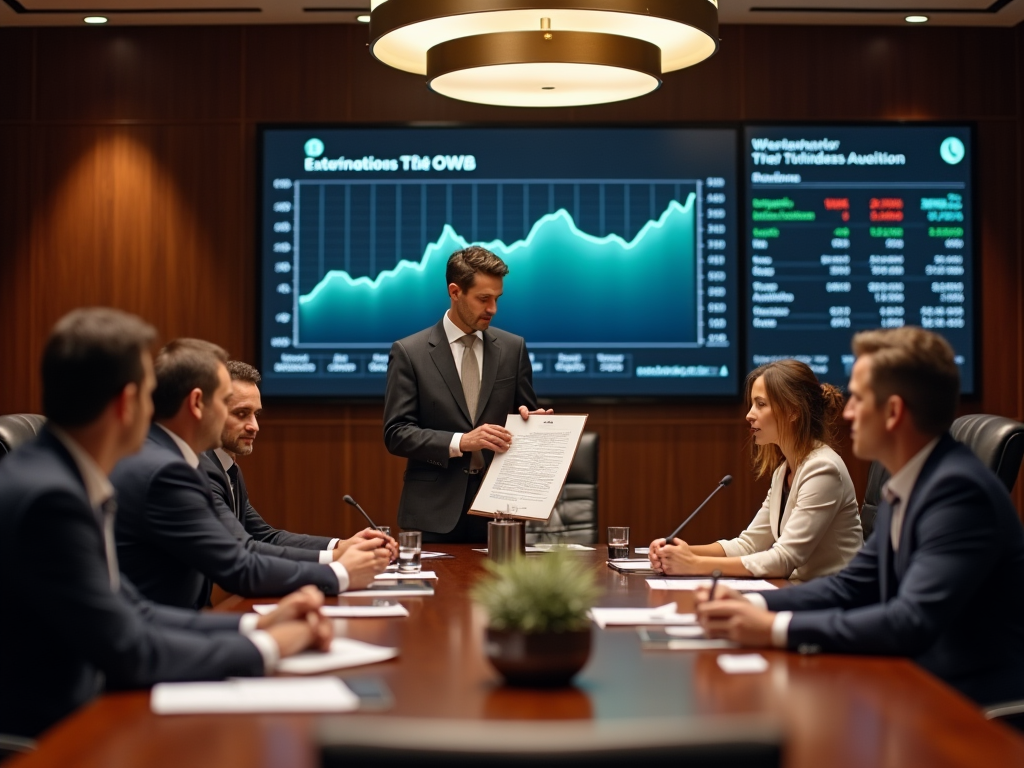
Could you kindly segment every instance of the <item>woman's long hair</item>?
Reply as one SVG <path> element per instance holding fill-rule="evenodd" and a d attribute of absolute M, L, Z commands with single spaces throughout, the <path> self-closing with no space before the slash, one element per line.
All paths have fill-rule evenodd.
<path fill-rule="evenodd" d="M 745 383 L 745 401 L 748 413 L 752 403 L 752 386 L 759 377 L 763 377 L 767 398 L 778 427 L 780 440 L 792 445 L 797 463 L 801 463 L 818 441 L 831 446 L 835 438 L 836 428 L 844 407 L 843 393 L 833 385 L 820 383 L 808 365 L 793 359 L 782 359 L 762 365 L 749 373 Z M 786 459 L 780 448 L 776 444 L 759 445 L 751 441 L 754 470 L 758 479 L 773 471 Z"/>

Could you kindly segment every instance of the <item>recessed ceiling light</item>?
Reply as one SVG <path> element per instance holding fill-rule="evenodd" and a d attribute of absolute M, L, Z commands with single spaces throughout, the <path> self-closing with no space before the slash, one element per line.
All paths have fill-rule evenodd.
<path fill-rule="evenodd" d="M 356 21 L 363 23 L 369 23 L 371 19 L 371 16 L 367 14 L 361 14 L 356 17 Z"/>
<path fill-rule="evenodd" d="M 108 22 L 108 18 L 103 16 L 88 16 L 83 19 L 85 23 L 90 24 L 104 24 Z"/>
<path fill-rule="evenodd" d="M 910 15 L 905 17 L 905 21 L 909 23 L 924 23 L 929 21 L 929 17 L 924 15 Z"/>

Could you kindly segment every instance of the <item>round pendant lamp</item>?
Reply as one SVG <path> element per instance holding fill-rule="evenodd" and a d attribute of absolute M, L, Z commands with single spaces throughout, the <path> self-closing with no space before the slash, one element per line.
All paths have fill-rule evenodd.
<path fill-rule="evenodd" d="M 642 96 L 660 87 L 662 74 L 696 64 L 717 51 L 717 3 L 713 0 L 570 0 L 544 5 L 523 0 L 374 0 L 370 24 L 371 52 L 379 61 L 398 69 L 426 76 L 429 88 L 451 98 L 486 104 L 527 107 L 575 106 L 611 102 Z"/>

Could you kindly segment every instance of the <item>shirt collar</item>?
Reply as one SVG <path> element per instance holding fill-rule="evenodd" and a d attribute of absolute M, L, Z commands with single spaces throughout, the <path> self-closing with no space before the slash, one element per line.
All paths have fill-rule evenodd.
<path fill-rule="evenodd" d="M 184 459 L 193 469 L 197 469 L 199 465 L 199 459 L 197 455 L 193 450 L 182 438 L 172 431 L 160 424 L 156 424 L 170 436 L 177 446 L 182 454 Z"/>
<path fill-rule="evenodd" d="M 47 428 L 69 452 L 82 478 L 90 505 L 96 509 L 100 508 L 103 504 L 115 495 L 115 489 L 107 477 L 89 454 L 72 438 L 63 430 L 49 421 Z"/>
<path fill-rule="evenodd" d="M 449 344 L 453 344 L 466 335 L 465 332 L 458 328 L 450 318 L 447 310 L 443 317 L 443 323 L 445 331 Z M 483 341 L 483 332 L 478 330 L 473 334 Z"/>
<path fill-rule="evenodd" d="M 235 462 L 230 454 L 222 448 L 215 449 L 215 453 L 219 460 L 224 471 L 227 472 Z"/>
<path fill-rule="evenodd" d="M 931 441 L 908 461 L 882 488 L 882 495 L 891 505 L 895 499 L 899 499 L 904 506 L 911 494 L 926 461 L 941 439 L 937 437 Z"/>

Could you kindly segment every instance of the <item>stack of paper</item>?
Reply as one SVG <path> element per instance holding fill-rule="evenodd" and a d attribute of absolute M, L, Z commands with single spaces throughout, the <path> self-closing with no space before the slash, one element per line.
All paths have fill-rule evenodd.
<path fill-rule="evenodd" d="M 266 713 L 306 712 L 310 713 L 355 711 L 359 705 L 359 698 L 339 679 L 332 676 L 308 679 L 283 678 L 251 679 L 240 679 L 221 682 L 195 683 L 162 683 L 154 686 L 151 695 L 151 709 L 156 714 Z"/>
<path fill-rule="evenodd" d="M 348 638 L 333 638 L 330 650 L 325 653 L 314 651 L 307 651 L 282 660 L 278 664 L 277 671 L 289 674 L 316 674 L 339 669 L 376 663 L 396 657 L 399 652 L 397 648 L 378 646 Z"/>
<path fill-rule="evenodd" d="M 651 589 L 664 590 L 694 591 L 701 587 L 710 588 L 712 579 L 708 578 L 662 579 L 649 578 L 646 582 Z M 739 591 L 764 591 L 777 589 L 777 587 L 764 580 L 756 579 L 719 579 L 716 584 Z"/>
<path fill-rule="evenodd" d="M 609 626 L 667 625 L 692 625 L 696 623 L 695 613 L 676 613 L 677 604 L 673 602 L 654 608 L 593 608 L 589 613 L 591 619 L 601 628 Z"/>
<path fill-rule="evenodd" d="M 330 618 L 380 618 L 403 617 L 409 616 L 407 609 L 398 602 L 375 605 L 326 605 L 321 607 L 320 612 L 323 616 Z M 277 608 L 277 604 L 257 604 L 252 607 L 255 612 L 261 614 L 268 614 Z"/>
<path fill-rule="evenodd" d="M 387 581 L 400 580 L 437 580 L 436 572 L 432 571 L 422 571 L 414 573 L 402 573 L 395 571 L 389 571 L 375 576 L 375 580 L 383 580 Z"/>

